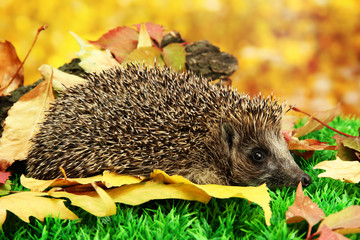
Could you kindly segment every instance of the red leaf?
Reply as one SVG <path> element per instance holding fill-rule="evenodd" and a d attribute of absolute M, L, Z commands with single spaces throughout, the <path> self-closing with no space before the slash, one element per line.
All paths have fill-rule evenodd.
<path fill-rule="evenodd" d="M 117 61 L 122 62 L 125 57 L 131 52 L 136 49 L 138 41 L 139 34 L 135 29 L 126 26 L 122 26 L 111 30 L 95 41 L 88 41 L 95 45 L 103 48 L 108 49 L 114 54 Z"/>
<path fill-rule="evenodd" d="M 4 184 L 11 174 L 10 172 L 0 172 L 0 184 Z"/>
<path fill-rule="evenodd" d="M 160 46 L 161 41 L 163 37 L 163 33 L 164 29 L 163 26 L 150 22 L 145 23 L 145 24 L 147 31 L 152 39 L 154 39 Z M 136 24 L 134 25 L 138 30 L 139 33 L 140 29 L 141 24 Z"/>
<path fill-rule="evenodd" d="M 317 141 L 319 140 L 311 139 L 300 140 L 296 137 L 292 136 L 292 135 L 291 131 L 284 130 L 283 133 L 285 139 L 287 143 L 290 150 L 306 150 L 310 151 L 319 150 L 335 150 L 336 146 L 330 145 L 326 144 L 328 143 Z"/>
<path fill-rule="evenodd" d="M 300 182 L 297 189 L 296 194 L 295 200 L 293 205 L 289 207 L 288 211 L 286 213 L 286 222 L 289 223 L 296 223 L 305 220 L 308 222 L 309 226 L 308 237 L 309 237 L 311 232 L 311 228 L 325 217 L 323 210 L 319 208 L 317 204 L 313 202 L 310 198 L 304 195 L 303 192 L 301 182 Z"/>

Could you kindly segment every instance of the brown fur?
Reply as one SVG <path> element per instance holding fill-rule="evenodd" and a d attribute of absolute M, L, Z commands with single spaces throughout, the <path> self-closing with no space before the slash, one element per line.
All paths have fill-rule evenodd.
<path fill-rule="evenodd" d="M 155 169 L 160 169 L 170 174 L 180 174 L 194 182 L 204 184 L 210 183 L 229 185 L 257 185 L 266 182 L 270 185 L 296 185 L 304 173 L 295 163 L 288 150 L 280 130 L 280 122 L 284 107 L 270 97 L 265 98 L 260 96 L 252 99 L 232 89 L 228 90 L 211 85 L 206 79 L 190 74 L 178 74 L 168 69 L 148 68 L 131 65 L 123 69 L 114 69 L 98 75 L 90 75 L 88 83 L 67 89 L 56 101 L 50 109 L 40 131 L 33 139 L 33 146 L 27 159 L 28 176 L 43 179 L 49 179 L 62 176 L 59 167 L 64 168 L 68 177 L 84 177 L 98 174 L 106 170 L 135 175 L 147 175 Z M 258 148 L 267 153 L 264 161 L 258 163 L 248 157 Z"/>

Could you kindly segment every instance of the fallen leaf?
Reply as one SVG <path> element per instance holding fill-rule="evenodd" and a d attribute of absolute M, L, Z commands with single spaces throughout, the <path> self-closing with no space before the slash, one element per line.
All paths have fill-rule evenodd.
<path fill-rule="evenodd" d="M 0 170 L 0 184 L 4 184 L 11 174 L 10 172 L 1 172 Z"/>
<path fill-rule="evenodd" d="M 63 199 L 57 199 L 42 197 L 47 195 L 46 193 L 32 192 L 21 192 L 12 194 L 6 196 L 0 197 L 0 221 L 6 217 L 6 210 L 10 211 L 16 215 L 22 220 L 29 223 L 29 217 L 33 216 L 42 221 L 48 216 L 58 217 L 62 219 L 69 219 L 73 220 L 78 218 L 75 214 L 65 207 Z"/>
<path fill-rule="evenodd" d="M 137 48 L 146 47 L 152 47 L 153 45 L 152 41 L 148 32 L 146 28 L 145 24 L 140 24 L 139 34 L 138 45 L 137 43 Z"/>
<path fill-rule="evenodd" d="M 173 43 L 169 44 L 163 48 L 163 56 L 165 64 L 169 67 L 170 67 L 176 71 L 185 71 L 185 67 L 186 57 L 185 59 L 186 54 L 185 49 L 181 44 L 177 43 Z"/>
<path fill-rule="evenodd" d="M 153 66 L 156 62 L 156 65 L 160 66 L 164 66 L 164 62 L 161 55 L 161 50 L 155 47 L 143 47 L 134 50 L 128 55 L 126 57 L 123 62 L 124 65 L 131 63 L 145 64 L 151 66 Z"/>
<path fill-rule="evenodd" d="M 292 136 L 292 135 L 291 131 L 289 131 L 283 130 L 283 134 L 286 141 L 290 150 L 306 150 L 310 151 L 319 150 L 335 150 L 337 146 L 329 145 L 325 142 L 321 142 L 317 140 L 313 139 L 308 139 L 300 140 L 296 137 Z"/>
<path fill-rule="evenodd" d="M 337 156 L 343 160 L 345 161 L 349 161 L 360 160 L 359 156 L 360 152 L 360 137 L 348 137 L 337 135 L 336 134 L 333 138 L 335 139 L 337 144 L 336 149 L 338 151 Z"/>
<path fill-rule="evenodd" d="M 312 227 L 320 221 L 325 217 L 323 210 L 319 208 L 317 204 L 312 201 L 309 197 L 304 195 L 303 192 L 301 182 L 300 182 L 297 188 L 295 200 L 292 206 L 289 207 L 288 211 L 286 211 L 286 222 L 289 223 L 296 223 L 305 220 L 308 222 L 309 225 L 308 238 L 310 235 Z"/>
<path fill-rule="evenodd" d="M 139 177 L 128 176 L 114 173 L 105 172 L 101 175 L 88 178 L 69 179 L 43 180 L 30 179 L 23 176 L 21 178 L 21 182 L 25 187 L 30 187 L 32 191 L 37 190 L 43 190 L 53 186 L 48 195 L 58 198 L 68 198 L 73 205 L 80 207 L 89 212 L 97 216 L 108 216 L 105 214 L 115 214 L 112 201 L 131 205 L 138 205 L 154 199 L 177 199 L 192 200 L 207 203 L 212 197 L 223 198 L 230 198 L 232 197 L 245 198 L 260 205 L 264 210 L 266 224 L 270 225 L 271 212 L 269 204 L 270 197 L 265 184 L 258 187 L 242 187 L 215 185 L 198 185 L 193 183 L 181 176 L 176 175 L 170 176 L 159 170 L 155 170 L 148 179 L 143 179 Z M 119 186 L 108 189 L 106 186 Z M 100 186 L 101 182 L 104 186 Z"/>
<path fill-rule="evenodd" d="M 1 231 L 1 227 L 5 221 L 6 220 L 7 212 L 5 209 L 0 208 L 0 229 Z"/>
<path fill-rule="evenodd" d="M 46 111 L 51 103 L 54 99 L 50 81 L 44 81 L 35 88 L 20 98 L 11 108 L 8 112 L 8 117 L 5 119 L 2 137 L 0 140 L 0 161 L 7 162 L 10 164 L 16 160 L 21 160 L 25 158 L 31 145 L 30 142 L 31 137 L 35 135 L 39 127 L 38 123 L 42 122 Z"/>
<path fill-rule="evenodd" d="M 78 36 L 74 33 L 70 32 L 78 42 L 80 49 L 80 50 L 76 55 L 80 58 L 81 62 L 80 61 L 79 66 L 89 73 L 96 72 L 101 72 L 105 70 L 119 66 L 119 63 L 113 57 L 110 51 L 108 50 L 100 50 L 92 44 L 89 43 L 85 41 Z"/>
<path fill-rule="evenodd" d="M 148 22 L 144 24 L 148 33 L 152 39 L 153 39 L 160 45 L 161 42 L 163 37 L 164 28 L 160 25 L 150 22 Z M 135 24 L 137 25 L 133 25 L 138 29 L 138 32 L 140 32 L 140 29 L 142 24 Z"/>
<path fill-rule="evenodd" d="M 344 236 L 333 231 L 325 225 L 323 225 L 319 232 L 320 235 L 318 239 L 317 237 L 317 240 L 346 240 L 349 238 L 344 237 Z"/>
<path fill-rule="evenodd" d="M 322 129 L 324 126 L 320 123 L 318 121 L 314 120 L 314 117 L 320 120 L 325 123 L 327 123 L 331 122 L 338 113 L 341 105 L 337 105 L 335 108 L 324 111 L 320 111 L 313 114 L 309 119 L 303 126 L 299 128 L 294 130 L 293 136 L 296 137 L 300 137 L 308 134 L 315 131 Z"/>
<path fill-rule="evenodd" d="M 352 183 L 356 183 L 360 182 L 360 162 L 356 161 L 343 161 L 338 156 L 336 160 L 327 161 L 323 161 L 314 166 L 314 169 L 322 169 L 327 171 L 325 172 L 324 172 L 318 175 L 318 177 L 328 177 L 346 182 Z"/>
<path fill-rule="evenodd" d="M 359 233 L 360 231 L 360 206 L 354 205 L 352 205 L 336 213 L 330 215 L 325 218 L 320 224 L 318 229 L 321 231 L 321 229 L 325 226 L 332 230 L 342 234 Z"/>
<path fill-rule="evenodd" d="M 22 67 L 19 72 L 16 74 L 17 71 L 21 64 L 21 62 L 16 53 L 15 47 L 8 41 L 3 41 L 5 42 L 0 42 L 0 63 L 1 61 L 0 68 L 0 97 L 9 94 L 10 92 L 23 85 L 24 80 L 23 71 Z M 17 76 L 13 79 L 15 74 Z"/>
<path fill-rule="evenodd" d="M 132 176 L 114 173 L 107 171 L 103 171 L 103 175 L 99 175 L 85 178 L 72 178 L 64 179 L 42 180 L 32 178 L 28 178 L 23 175 L 20 177 L 20 181 L 23 186 L 35 192 L 42 192 L 48 188 L 57 187 L 72 187 L 80 185 L 90 184 L 96 182 L 101 182 L 108 188 L 121 186 L 126 184 L 139 183 L 144 178 Z"/>
<path fill-rule="evenodd" d="M 134 29 L 126 26 L 122 26 L 111 30 L 95 41 L 89 41 L 90 43 L 103 48 L 110 50 L 114 54 L 117 61 L 121 63 L 126 56 L 131 52 L 137 48 L 137 45 L 139 36 L 138 32 Z"/>
<path fill-rule="evenodd" d="M 50 79 L 52 76 L 52 85 L 54 90 L 59 91 L 63 91 L 67 88 L 71 87 L 78 84 L 82 84 L 86 82 L 86 79 L 79 77 L 75 75 L 66 73 L 55 68 L 49 65 L 43 64 L 38 69 L 41 74 L 44 78 L 45 79 Z"/>

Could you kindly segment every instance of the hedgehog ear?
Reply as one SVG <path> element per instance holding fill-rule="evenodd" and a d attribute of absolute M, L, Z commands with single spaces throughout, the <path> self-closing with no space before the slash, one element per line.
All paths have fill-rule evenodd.
<path fill-rule="evenodd" d="M 235 139 L 239 138 L 238 134 L 232 125 L 233 124 L 227 123 L 221 123 L 220 126 L 220 134 L 221 140 L 226 148 L 225 150 L 230 151 L 232 148 L 234 144 Z"/>

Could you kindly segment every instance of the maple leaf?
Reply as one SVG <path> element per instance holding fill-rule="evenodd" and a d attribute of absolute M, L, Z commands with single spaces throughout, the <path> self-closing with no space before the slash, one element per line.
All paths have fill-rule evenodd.
<path fill-rule="evenodd" d="M 35 135 L 39 128 L 39 124 L 43 119 L 45 110 L 48 109 L 50 102 L 54 100 L 53 94 L 50 81 L 44 81 L 35 88 L 20 98 L 11 108 L 8 112 L 8 115 L 5 121 L 4 131 L 0 140 L 0 159 L 4 164 L 0 165 L 7 167 L 15 160 L 20 160 L 25 158 L 30 147 L 30 138 Z"/>
<path fill-rule="evenodd" d="M 78 218 L 75 214 L 70 211 L 64 204 L 64 200 L 60 199 L 45 198 L 46 193 L 32 192 L 18 192 L 20 193 L 11 194 L 6 196 L 0 197 L 0 226 L 5 221 L 6 217 L 6 211 L 10 211 L 16 215 L 22 220 L 29 223 L 29 217 L 33 216 L 42 221 L 48 216 L 58 217 L 62 219 L 69 219 L 73 220 Z"/>
<path fill-rule="evenodd" d="M 0 96 L 6 95 L 17 88 L 23 85 L 24 79 L 23 68 L 19 69 L 21 62 L 16 53 L 15 47 L 8 41 L 0 42 L 0 63 L 1 61 L 0 70 Z M 14 79 L 14 75 L 16 75 L 15 77 Z"/>
<path fill-rule="evenodd" d="M 125 57 L 131 52 L 137 48 L 137 45 L 139 36 L 138 32 L 134 29 L 126 26 L 122 26 L 111 30 L 107 33 L 102 36 L 96 41 L 88 41 L 95 45 L 111 51 L 115 56 L 118 62 L 122 62 Z"/>
<path fill-rule="evenodd" d="M 360 182 L 360 162 L 356 161 L 344 161 L 337 157 L 337 160 L 323 161 L 314 166 L 314 169 L 322 169 L 327 171 L 318 175 L 318 177 L 328 177 L 346 182 L 352 183 L 356 183 Z"/>
<path fill-rule="evenodd" d="M 295 200 L 292 206 L 289 207 L 288 211 L 286 211 L 286 222 L 289 223 L 296 223 L 305 220 L 308 222 L 309 226 L 308 234 L 307 237 L 309 238 L 311 231 L 312 227 L 320 221 L 325 217 L 323 210 L 319 208 L 317 204 L 312 201 L 309 197 L 304 195 L 303 192 L 301 182 L 300 182 L 297 188 Z"/>
<path fill-rule="evenodd" d="M 170 67 L 176 71 L 184 71 L 185 69 L 186 55 L 185 49 L 181 44 L 177 43 L 172 43 L 170 44 L 169 44 L 163 48 L 163 56 L 165 64 Z"/>

